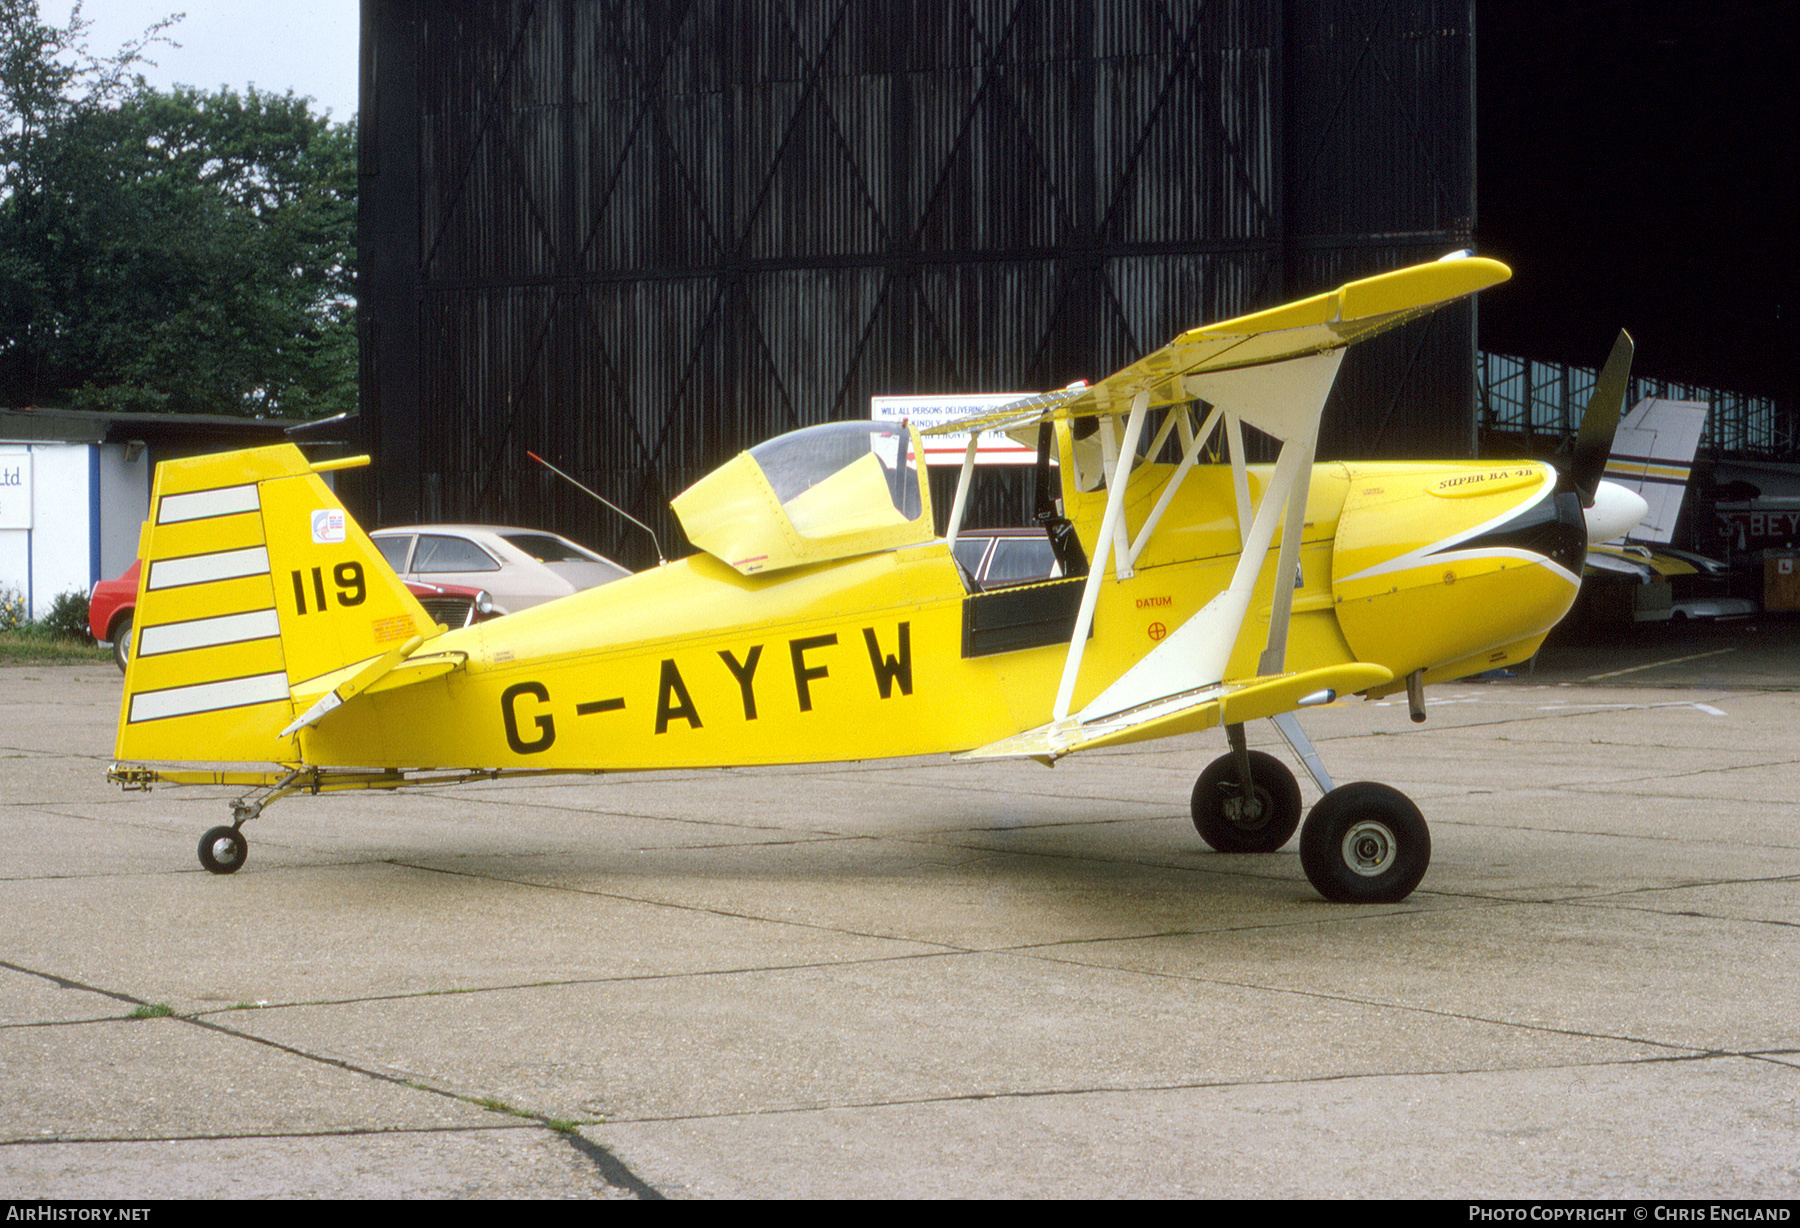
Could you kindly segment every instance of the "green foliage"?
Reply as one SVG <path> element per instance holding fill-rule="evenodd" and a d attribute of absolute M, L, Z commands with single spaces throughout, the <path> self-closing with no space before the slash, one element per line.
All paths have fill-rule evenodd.
<path fill-rule="evenodd" d="M 31 0 L 0 0 L 0 345 L 0 404 L 312 417 L 354 409 L 356 368 L 353 310 L 355 129 L 312 114 L 306 99 L 247 91 L 161 93 L 143 86 L 128 70 L 160 28 L 109 60 L 72 52 L 82 29 L 78 9 L 67 29 L 43 26 Z"/>
<path fill-rule="evenodd" d="M 35 621 L 29 620 L 25 597 L 12 587 L 0 585 L 0 665 L 30 664 L 63 664 L 111 661 L 111 651 L 95 647 L 87 629 L 87 597 L 78 593 L 67 593 L 58 597 L 45 617 Z"/>
<path fill-rule="evenodd" d="M 77 640 L 83 643 L 92 642 L 88 624 L 88 599 L 85 594 L 70 592 L 59 595 L 43 618 L 34 621 L 28 617 L 29 611 L 24 595 L 9 586 L 0 586 L 0 632 L 17 632 L 45 639 Z"/>
<path fill-rule="evenodd" d="M 133 70 L 153 44 L 169 42 L 165 32 L 179 19 L 178 15 L 159 21 L 112 56 L 97 56 L 88 49 L 85 36 L 90 24 L 81 15 L 81 0 L 74 0 L 67 25 L 53 26 L 42 21 L 39 0 L 0 0 L 0 154 L 8 167 L 31 165 L 31 148 L 44 134 L 78 108 L 105 105 L 141 83 Z"/>
<path fill-rule="evenodd" d="M 88 598 L 86 594 L 71 591 L 61 594 L 55 598 L 47 614 L 37 624 L 52 638 L 76 640 L 85 643 L 91 641 Z"/>

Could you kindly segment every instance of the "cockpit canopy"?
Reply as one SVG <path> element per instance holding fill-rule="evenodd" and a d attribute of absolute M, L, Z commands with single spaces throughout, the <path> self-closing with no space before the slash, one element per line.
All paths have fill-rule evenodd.
<path fill-rule="evenodd" d="M 928 485 L 920 481 L 921 450 L 916 433 L 909 426 L 870 422 L 846 422 L 810 427 L 780 436 L 737 456 L 676 497 L 671 504 L 691 542 L 746 575 L 923 543 L 935 536 Z"/>

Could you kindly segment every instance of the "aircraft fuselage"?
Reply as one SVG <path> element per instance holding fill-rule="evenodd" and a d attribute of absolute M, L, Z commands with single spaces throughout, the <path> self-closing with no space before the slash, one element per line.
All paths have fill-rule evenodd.
<path fill-rule="evenodd" d="M 705 554 L 437 639 L 433 651 L 467 653 L 466 666 L 444 678 L 379 694 L 300 734 L 304 761 L 321 765 L 608 770 L 766 764 L 967 751 L 1044 722 L 1067 650 L 1080 578 L 971 593 L 943 540 L 769 574 L 746 576 Z M 1575 599 L 1583 542 L 1579 507 L 1558 509 L 1554 471 L 1538 463 L 1318 465 L 1313 472 L 1285 665 L 1296 671 L 1360 661 L 1437 681 L 1525 659 Z M 1228 466 L 1192 473 L 1127 578 L 1104 574 L 1074 702 L 1079 707 L 1218 594 L 1236 569 L 1241 538 Z M 1227 676 L 1253 675 L 1266 635 L 1277 553 L 1270 549 Z M 1140 465 L 1127 492 L 1127 527 L 1134 534 L 1168 476 L 1168 466 Z M 1092 558 L 1104 490 L 1070 496 L 1070 513 Z M 1249 470 L 1253 497 L 1268 471 Z"/>

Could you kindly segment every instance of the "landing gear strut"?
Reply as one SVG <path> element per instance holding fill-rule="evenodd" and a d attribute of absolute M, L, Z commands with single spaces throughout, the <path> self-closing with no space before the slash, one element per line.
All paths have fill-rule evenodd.
<path fill-rule="evenodd" d="M 233 822 L 230 826 L 218 826 L 210 829 L 202 836 L 198 849 L 199 860 L 204 868 L 213 874 L 228 875 L 240 870 L 247 859 L 248 843 L 241 830 L 243 824 L 258 816 L 266 805 L 294 789 L 302 774 L 296 770 L 257 793 L 240 797 L 231 802 Z"/>
<path fill-rule="evenodd" d="M 1225 726 L 1232 751 L 1211 763 L 1195 783 L 1191 804 L 1194 826 L 1208 846 L 1225 853 L 1275 852 L 1300 828 L 1300 861 L 1309 881 L 1328 901 L 1352 903 L 1394 903 L 1405 899 L 1420 883 L 1430 862 L 1430 832 L 1416 805 L 1396 789 L 1379 783 L 1359 782 L 1334 787 L 1297 727 L 1281 730 L 1324 793 L 1300 825 L 1301 796 L 1294 776 L 1278 758 L 1246 747 L 1242 724 Z"/>
<path fill-rule="evenodd" d="M 1246 748 L 1241 724 L 1226 727 L 1233 751 L 1213 762 L 1198 778 L 1191 797 L 1191 811 L 1196 830 L 1207 844 L 1219 852 L 1238 853 L 1275 852 L 1288 842 L 1299 824 L 1302 806 L 1300 791 L 1294 775 L 1276 757 Z"/>

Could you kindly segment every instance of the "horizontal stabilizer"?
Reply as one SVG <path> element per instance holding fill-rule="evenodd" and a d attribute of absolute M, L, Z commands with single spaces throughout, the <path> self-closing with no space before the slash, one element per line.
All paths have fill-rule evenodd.
<path fill-rule="evenodd" d="M 365 660 L 297 684 L 292 688 L 292 700 L 297 707 L 314 703 L 329 693 L 337 692 L 343 701 L 359 693 L 380 693 L 445 675 L 463 667 L 466 661 L 466 653 L 452 651 L 398 659 L 386 670 L 374 670 L 368 680 L 356 686 L 347 685 L 362 673 L 385 661 L 386 657 Z"/>
<path fill-rule="evenodd" d="M 390 677 L 398 666 L 423 644 L 423 637 L 415 635 L 399 646 L 372 660 L 335 671 L 326 677 L 349 675 L 322 693 L 277 736 L 285 738 L 316 723 L 331 711 Z M 296 686 L 291 694 L 296 706 L 308 702 L 311 697 Z M 445 669 L 420 676 L 416 670 L 406 681 L 417 681 L 449 670 Z"/>
<path fill-rule="evenodd" d="M 1353 663 L 1241 681 L 1216 684 L 1172 695 L 1113 714 L 1084 721 L 1076 717 L 1038 727 L 958 756 L 958 760 L 1000 758 L 1030 758 L 1048 762 L 1070 753 L 1201 731 L 1221 723 L 1239 724 L 1297 709 L 1303 700 L 1320 693 L 1349 694 L 1392 681 L 1393 673 L 1379 664 Z"/>

